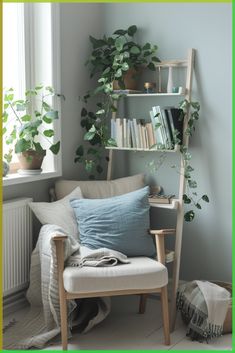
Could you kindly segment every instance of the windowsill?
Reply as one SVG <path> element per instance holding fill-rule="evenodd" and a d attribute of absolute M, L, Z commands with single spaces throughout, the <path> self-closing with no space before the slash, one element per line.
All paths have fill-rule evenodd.
<path fill-rule="evenodd" d="M 21 175 L 16 173 L 14 174 L 9 174 L 5 177 L 3 177 L 3 181 L 2 183 L 3 187 L 6 186 L 15 185 L 19 184 L 32 182 L 50 179 L 53 178 L 59 177 L 62 175 L 61 172 L 57 171 L 59 172 L 42 172 L 41 174 L 32 176 Z"/>

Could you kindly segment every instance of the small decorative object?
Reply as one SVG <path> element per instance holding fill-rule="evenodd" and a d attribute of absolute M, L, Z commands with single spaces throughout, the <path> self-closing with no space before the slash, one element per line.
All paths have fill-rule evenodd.
<path fill-rule="evenodd" d="M 173 83 L 173 68 L 171 66 L 169 67 L 168 76 L 167 89 L 167 93 L 172 93 Z"/>
<path fill-rule="evenodd" d="M 4 177 L 8 174 L 9 170 L 9 166 L 7 162 L 3 161 L 3 177 Z"/>
<path fill-rule="evenodd" d="M 145 82 L 144 85 L 144 89 L 145 93 L 154 93 L 155 89 L 156 86 L 154 82 Z"/>
<path fill-rule="evenodd" d="M 172 87 L 172 93 L 179 93 L 179 87 Z"/>
<path fill-rule="evenodd" d="M 178 87 L 178 92 L 179 94 L 183 94 L 183 87 L 181 86 Z"/>

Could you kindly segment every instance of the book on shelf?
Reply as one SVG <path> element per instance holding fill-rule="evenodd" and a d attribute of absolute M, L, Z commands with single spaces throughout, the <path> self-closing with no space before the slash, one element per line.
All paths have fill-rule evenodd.
<path fill-rule="evenodd" d="M 153 110 L 150 111 L 150 116 L 153 128 L 155 140 L 155 144 L 162 145 L 163 145 L 164 141 L 163 142 L 163 137 L 162 132 L 160 128 L 161 127 L 160 124 L 161 124 L 159 119 L 159 115 L 157 113 L 156 116 Z"/>
<path fill-rule="evenodd" d="M 165 107 L 164 110 L 165 111 L 167 120 L 171 130 L 173 142 L 174 140 L 175 130 L 179 131 L 178 132 L 178 136 L 177 137 L 179 138 L 180 142 L 179 144 L 182 144 L 183 138 L 183 119 L 181 118 L 183 113 L 183 110 L 178 108 L 172 107 Z"/>
<path fill-rule="evenodd" d="M 120 118 L 116 118 L 115 122 L 116 124 L 116 137 L 115 139 L 117 143 L 117 147 L 123 147 L 123 131 L 122 131 L 123 129 L 122 124 L 123 126 L 122 119 Z"/>
<path fill-rule="evenodd" d="M 170 204 L 172 201 L 175 195 L 149 195 L 149 202 L 151 203 L 166 204 Z"/>

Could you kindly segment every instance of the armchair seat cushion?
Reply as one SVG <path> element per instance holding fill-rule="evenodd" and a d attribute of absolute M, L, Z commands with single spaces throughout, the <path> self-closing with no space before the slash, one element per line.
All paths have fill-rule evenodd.
<path fill-rule="evenodd" d="M 155 260 L 147 257 L 132 257 L 134 258 L 129 258 L 131 262 L 127 264 L 122 264 L 111 267 L 85 267 L 80 268 L 76 267 L 66 267 L 63 274 L 64 284 L 65 290 L 70 293 L 90 293 L 112 291 L 127 290 L 150 289 L 159 288 L 165 286 L 168 282 L 168 277 L 167 268 L 163 265 Z"/>

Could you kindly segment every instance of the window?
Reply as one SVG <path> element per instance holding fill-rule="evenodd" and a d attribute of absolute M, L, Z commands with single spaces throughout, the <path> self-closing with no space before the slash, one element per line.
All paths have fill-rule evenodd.
<path fill-rule="evenodd" d="M 58 4 L 42 3 L 3 3 L 3 87 L 8 88 L 13 87 L 18 99 L 22 99 L 24 95 L 25 90 L 36 86 L 41 83 L 46 86 L 53 86 L 56 93 L 60 93 L 59 60 L 60 55 L 59 50 L 59 9 Z M 43 170 L 45 175 L 38 175 L 36 179 L 59 175 L 61 174 L 61 152 L 57 157 L 51 153 L 47 153 L 43 163 Z M 23 178 L 16 175 L 11 175 L 3 184 L 5 185 L 23 182 Z M 55 135 L 55 140 L 60 139 L 60 119 L 54 123 Z M 15 173 L 18 168 L 18 163 L 17 156 L 14 156 L 11 165 L 11 172 Z M 56 96 L 53 100 L 54 108 L 60 111 L 60 99 Z M 3 144 L 3 153 L 7 152 L 8 145 Z"/>

